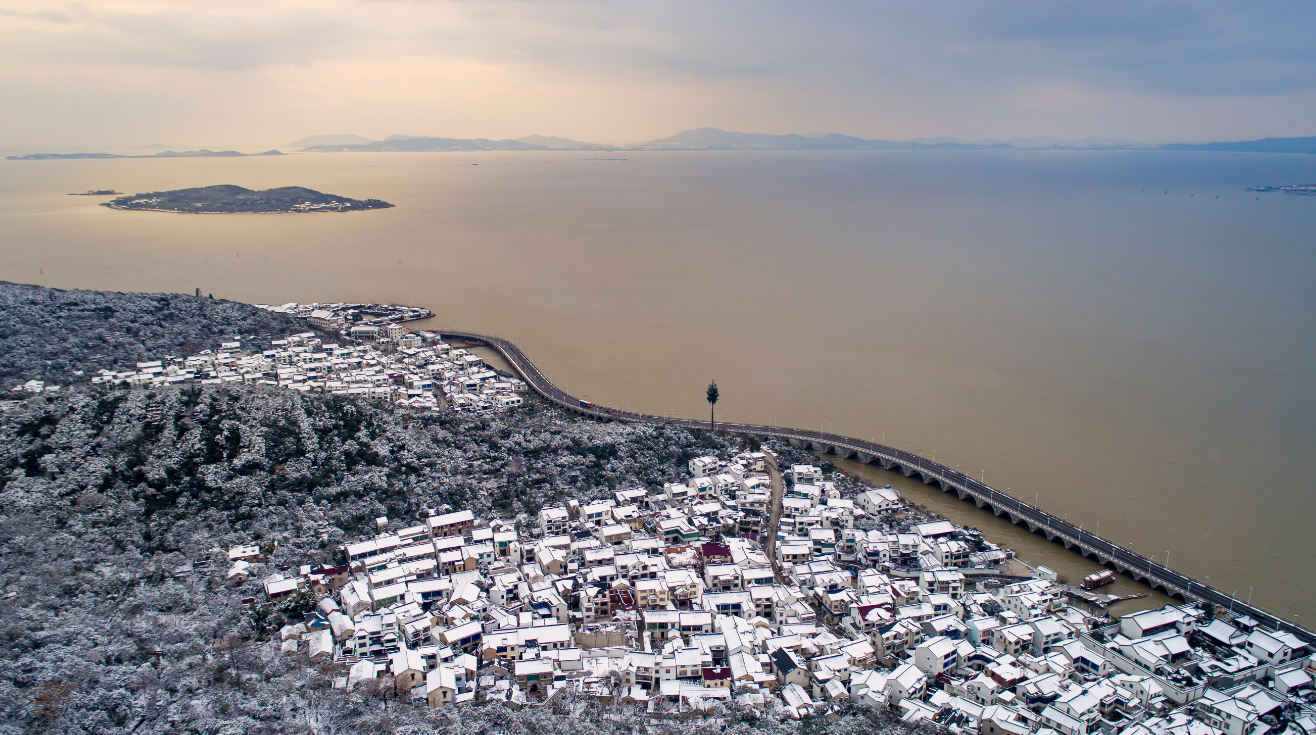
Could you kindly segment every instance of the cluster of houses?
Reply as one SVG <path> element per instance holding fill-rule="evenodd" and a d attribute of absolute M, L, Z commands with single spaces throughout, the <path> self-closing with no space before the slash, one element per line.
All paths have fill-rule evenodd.
<path fill-rule="evenodd" d="M 39 394 L 45 392 L 59 392 L 60 386 L 56 384 L 47 384 L 45 381 L 33 379 L 20 384 L 14 385 L 12 391 L 18 393 L 24 393 Z M 79 371 L 78 375 L 82 375 Z"/>
<path fill-rule="evenodd" d="M 218 351 L 207 350 L 188 357 L 172 357 L 137 363 L 135 371 L 103 370 L 91 378 L 91 383 L 151 387 L 196 383 L 203 384 L 242 383 L 278 386 L 306 392 L 318 392 L 383 399 L 413 409 L 438 411 L 445 405 L 458 412 L 491 412 L 521 406 L 526 386 L 520 379 L 503 375 L 489 368 L 479 356 L 441 341 L 435 332 L 410 332 L 397 323 L 384 328 L 388 345 L 381 345 L 369 338 L 359 344 L 327 344 L 313 331 L 272 341 L 268 349 L 245 351 L 240 341 L 223 342 Z"/>
<path fill-rule="evenodd" d="M 257 308 L 302 319 L 324 331 L 338 332 L 345 337 L 350 336 L 354 327 L 363 328 L 359 334 L 373 334 L 377 340 L 386 344 L 390 338 L 386 328 L 408 322 L 430 318 L 434 315 L 430 310 L 420 307 L 396 305 L 340 303 L 322 303 L 300 304 L 295 301 L 280 305 L 256 304 Z M 373 332 L 366 327 L 377 327 Z"/>
<path fill-rule="evenodd" d="M 1006 578 L 988 563 L 1004 554 L 976 534 L 944 521 L 913 523 L 898 494 L 889 487 L 844 494 L 811 464 L 790 468 L 775 545 L 766 544 L 772 493 L 763 453 L 744 453 L 727 460 L 707 456 L 690 461 L 688 481 L 541 509 L 534 521 L 479 520 L 469 511 L 430 513 L 414 527 L 377 519 L 379 535 L 344 546 L 340 565 L 261 579 L 270 601 L 308 589 L 320 597 L 316 614 L 281 631 L 283 649 L 342 666 L 337 685 L 348 689 L 381 678 L 403 696 L 440 708 L 480 698 L 531 707 L 564 691 L 654 706 L 663 701 L 694 709 L 722 705 L 763 708 L 798 718 L 850 705 L 890 708 L 906 720 L 986 735 L 1088 735 L 1095 732 L 1141 735 L 1259 735 L 1288 728 L 1314 734 L 1311 651 L 1293 636 L 1262 630 L 1253 621 L 1186 605 L 1128 615 L 1115 624 L 1068 606 L 1065 587 L 1043 578 Z M 229 580 L 240 585 L 257 576 L 253 547 L 231 550 Z"/>
<path fill-rule="evenodd" d="M 351 202 L 344 202 L 332 201 L 321 203 L 310 202 L 308 201 L 289 206 L 289 211 L 300 212 L 335 211 L 341 211 L 353 209 L 354 204 Z"/>

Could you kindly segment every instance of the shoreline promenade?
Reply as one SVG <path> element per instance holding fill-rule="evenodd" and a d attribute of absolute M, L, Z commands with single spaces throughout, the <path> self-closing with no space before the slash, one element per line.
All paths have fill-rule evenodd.
<path fill-rule="evenodd" d="M 962 500 L 971 500 L 980 508 L 1027 529 L 1166 594 L 1185 601 L 1203 601 L 1247 615 L 1269 627 L 1290 632 L 1305 642 L 1316 642 L 1316 633 L 1214 588 L 1101 537 L 953 469 L 909 452 L 869 441 L 822 432 L 754 424 L 717 423 L 717 430 L 748 437 L 785 439 L 797 447 L 902 472 L 906 477 L 919 477 L 925 484 L 939 486 L 943 492 L 954 493 Z M 629 412 L 591 404 L 566 393 L 549 380 L 515 344 L 499 337 L 459 331 L 437 330 L 443 337 L 486 345 L 499 353 L 534 391 L 549 402 L 570 411 L 600 420 L 673 425 L 694 429 L 707 429 L 710 425 L 704 421 Z"/>

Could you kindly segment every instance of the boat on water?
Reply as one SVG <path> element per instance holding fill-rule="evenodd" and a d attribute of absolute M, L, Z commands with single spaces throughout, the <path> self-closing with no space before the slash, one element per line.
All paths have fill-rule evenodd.
<path fill-rule="evenodd" d="M 1081 587 L 1085 590 L 1091 591 L 1110 584 L 1114 582 L 1116 578 L 1115 572 L 1106 569 L 1105 571 L 1094 573 L 1087 576 L 1082 580 Z"/>

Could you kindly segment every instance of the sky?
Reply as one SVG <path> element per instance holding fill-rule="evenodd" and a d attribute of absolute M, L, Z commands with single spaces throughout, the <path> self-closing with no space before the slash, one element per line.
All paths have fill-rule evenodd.
<path fill-rule="evenodd" d="M 609 144 L 650 140 L 695 127 L 774 133 L 826 131 L 893 140 L 943 136 L 972 140 L 1043 136 L 1077 139 L 1093 136 L 1160 142 L 1316 135 L 1316 2 L 1282 0 L 1264 3 L 1147 0 L 1070 3 L 1035 0 L 829 1 L 604 0 L 472 1 L 425 0 L 0 0 L 0 150 L 122 149 L 151 144 L 269 148 L 309 135 L 350 133 L 378 139 L 391 134 L 502 138 L 541 134 Z"/>

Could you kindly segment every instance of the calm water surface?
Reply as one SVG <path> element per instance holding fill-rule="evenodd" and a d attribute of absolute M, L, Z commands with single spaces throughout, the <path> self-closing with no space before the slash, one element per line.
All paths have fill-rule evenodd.
<path fill-rule="evenodd" d="M 721 388 L 723 418 L 825 429 L 915 449 L 985 480 L 1163 561 L 1285 615 L 1316 622 L 1316 584 L 1312 584 L 1316 412 L 1316 199 L 1247 193 L 1250 185 L 1316 183 L 1316 155 L 1028 152 L 625 153 L 625 161 L 585 161 L 579 153 L 329 154 L 222 160 L 0 161 L 0 279 L 68 288 L 202 292 L 249 302 L 390 301 L 428 306 L 440 325 L 497 333 L 515 340 L 558 382 L 590 400 L 659 413 L 707 416 L 703 387 L 714 377 Z M 140 192 L 220 183 L 259 188 L 296 184 L 356 198 L 383 197 L 399 208 L 352 214 L 199 216 L 111 211 L 67 192 L 104 188 Z M 954 511 L 1030 557 L 1076 575 L 1088 564 L 961 505 Z M 912 494 L 921 489 L 870 469 Z"/>

